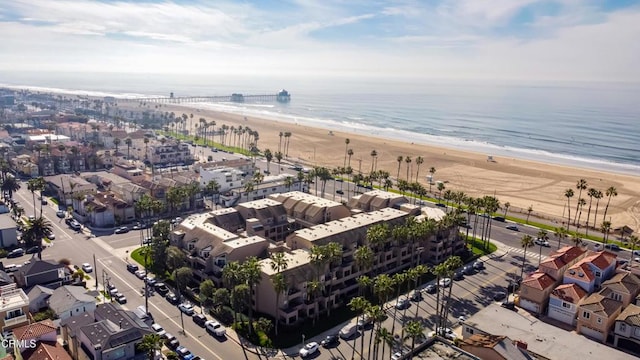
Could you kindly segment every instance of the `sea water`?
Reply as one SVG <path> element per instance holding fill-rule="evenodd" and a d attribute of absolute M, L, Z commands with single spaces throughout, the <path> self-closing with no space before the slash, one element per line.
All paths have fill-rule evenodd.
<path fill-rule="evenodd" d="M 195 107 L 211 109 L 348 132 L 484 153 L 496 157 L 510 157 L 640 175 L 640 84 L 620 83 L 562 83 L 426 80 L 362 79 L 356 78 L 308 79 L 300 78 L 278 79 L 266 77 L 238 77 L 124 74 L 0 74 L 0 86 L 19 86 L 45 91 L 124 97 L 165 96 L 172 92 L 177 96 L 248 94 L 274 94 L 284 87 L 292 94 L 290 103 L 196 103 Z"/>

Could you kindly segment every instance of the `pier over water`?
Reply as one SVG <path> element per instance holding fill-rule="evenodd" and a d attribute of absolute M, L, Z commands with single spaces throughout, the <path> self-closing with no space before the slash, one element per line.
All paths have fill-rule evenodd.
<path fill-rule="evenodd" d="M 178 104 L 181 103 L 216 102 L 265 102 L 276 101 L 285 103 L 290 101 L 291 96 L 286 90 L 282 90 L 275 94 L 249 95 L 236 93 L 226 96 L 187 96 L 175 97 L 172 92 L 169 97 L 147 97 L 125 98 L 119 98 L 117 102 L 138 102 Z"/>

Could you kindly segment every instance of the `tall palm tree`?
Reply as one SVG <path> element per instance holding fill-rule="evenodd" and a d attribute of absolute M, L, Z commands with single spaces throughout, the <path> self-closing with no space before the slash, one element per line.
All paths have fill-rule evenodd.
<path fill-rule="evenodd" d="M 392 333 L 386 328 L 379 328 L 376 332 L 376 343 L 382 342 L 382 353 L 380 357 L 377 357 L 377 348 L 374 355 L 374 359 L 385 359 L 385 346 L 389 346 L 390 350 L 392 348 L 395 340 Z"/>
<path fill-rule="evenodd" d="M 606 190 L 606 193 L 605 193 L 608 198 L 607 202 L 603 216 L 603 221 L 605 221 L 608 210 L 610 203 L 610 201 L 612 197 L 616 197 L 618 194 L 617 190 L 615 187 L 611 186 Z"/>
<path fill-rule="evenodd" d="M 410 165 L 412 161 L 412 160 L 410 156 L 406 156 L 404 162 L 405 160 L 406 166 L 406 170 L 407 174 L 406 179 L 407 182 L 410 182 L 410 177 L 409 179 L 410 173 Z"/>
<path fill-rule="evenodd" d="M 580 222 L 582 211 L 585 204 L 586 206 L 586 200 L 583 198 L 579 198 L 577 202 L 577 207 L 578 211 L 577 218 L 574 218 L 574 220 L 576 227 L 576 232 L 577 232 L 580 226 Z M 588 223 L 587 226 L 588 228 Z"/>
<path fill-rule="evenodd" d="M 561 244 L 561 240 L 567 237 L 567 232 L 565 228 L 561 227 L 555 227 L 554 230 L 554 234 L 558 240 L 558 247 L 556 248 L 560 249 Z"/>
<path fill-rule="evenodd" d="M 372 159 L 371 170 L 370 172 L 373 173 L 375 169 L 376 161 L 378 154 L 376 150 L 375 149 L 370 152 L 370 155 Z"/>
<path fill-rule="evenodd" d="M 429 192 L 432 193 L 431 187 L 433 183 L 433 177 L 436 171 L 435 167 L 430 167 L 429 172 L 431 176 L 431 181 L 429 181 Z"/>
<path fill-rule="evenodd" d="M 594 217 L 593 222 L 593 228 L 595 228 L 597 229 L 596 225 L 597 213 L 598 215 L 599 202 L 603 197 L 603 192 L 598 190 L 594 195 L 594 198 L 596 198 L 596 205 Z"/>
<path fill-rule="evenodd" d="M 511 205 L 510 202 L 505 202 L 503 205 L 504 211 L 504 215 L 503 215 L 506 220 L 508 210 Z"/>
<path fill-rule="evenodd" d="M 586 230 L 585 236 L 588 236 L 588 233 L 590 225 L 589 226 L 590 215 L 592 207 L 592 203 L 593 199 L 597 194 L 598 190 L 594 188 L 589 188 L 588 192 L 589 200 L 588 212 L 586 222 L 585 232 Z"/>
<path fill-rule="evenodd" d="M 526 256 L 527 250 L 528 248 L 533 246 L 534 242 L 532 237 L 527 234 L 522 237 L 521 242 L 521 246 L 522 246 L 524 250 L 521 271 L 520 279 L 523 279 L 525 263 L 526 261 Z"/>
<path fill-rule="evenodd" d="M 351 299 L 348 304 L 349 308 L 356 313 L 356 321 L 359 321 L 360 316 L 364 317 L 366 309 L 371 306 L 371 303 L 363 297 L 359 296 Z M 361 344 L 360 357 L 362 360 L 362 356 L 364 344 L 364 329 L 362 329 Z M 355 359 L 355 343 L 352 349 L 352 359 Z"/>
<path fill-rule="evenodd" d="M 419 176 L 420 167 L 424 162 L 424 158 L 421 156 L 419 156 L 415 159 L 417 167 L 415 181 L 418 182 Z"/>
<path fill-rule="evenodd" d="M 567 189 L 565 192 L 564 196 L 567 198 L 567 208 L 568 212 L 567 221 L 567 232 L 569 232 L 570 222 L 571 217 L 570 214 L 570 209 L 571 211 L 570 204 L 570 200 L 574 195 L 573 189 Z"/>
<path fill-rule="evenodd" d="M 266 149 L 264 152 L 264 156 L 267 162 L 267 172 L 270 173 L 270 163 L 273 159 L 273 154 L 270 149 Z"/>
<path fill-rule="evenodd" d="M 343 167 L 346 167 L 347 156 L 348 148 L 349 143 L 350 145 L 350 140 L 351 139 L 347 138 L 345 140 L 345 149 L 344 162 Z"/>
<path fill-rule="evenodd" d="M 279 139 L 278 152 L 281 152 L 282 150 L 282 141 L 283 135 L 284 135 L 282 131 L 280 131 L 279 134 Z"/>
<path fill-rule="evenodd" d="M 220 185 L 218 184 L 216 180 L 210 180 L 205 187 L 205 189 L 211 196 L 212 207 L 213 207 L 215 203 L 215 207 L 217 210 L 217 202 L 214 201 L 214 196 L 218 194 L 220 189 Z"/>
<path fill-rule="evenodd" d="M 116 158 L 118 154 L 118 150 L 120 143 L 121 145 L 121 139 L 119 138 L 115 138 L 113 141 L 115 148 L 115 154 Z"/>
<path fill-rule="evenodd" d="M 608 240 L 608 235 L 611 229 L 612 225 L 613 224 L 609 221 L 604 220 L 601 226 L 601 230 L 603 234 L 603 244 L 606 245 Z"/>
<path fill-rule="evenodd" d="M 53 229 L 51 223 L 44 217 L 40 216 L 29 223 L 24 233 L 25 243 L 26 247 L 39 246 L 38 253 L 38 257 L 41 258 L 42 243 L 42 239 L 49 236 L 53 233 Z"/>
<path fill-rule="evenodd" d="M 397 170 L 397 174 L 396 181 L 400 179 L 399 177 L 400 169 L 401 169 L 401 165 L 404 159 L 402 155 L 398 156 L 397 159 L 398 165 Z"/>
<path fill-rule="evenodd" d="M 411 357 L 409 358 L 413 358 L 413 351 L 414 353 L 416 339 L 422 336 L 424 328 L 421 322 L 414 320 L 407 322 L 404 328 L 408 338 L 412 339 L 411 340 L 411 353 L 410 351 Z"/>
<path fill-rule="evenodd" d="M 537 238 L 543 240 L 548 240 L 547 231 L 543 229 L 540 229 L 537 233 Z M 543 245 L 542 241 L 539 246 L 539 265 L 540 267 L 541 259 L 541 254 Z"/>
<path fill-rule="evenodd" d="M 278 327 L 280 318 L 278 309 L 280 305 L 279 300 L 281 293 L 287 290 L 287 280 L 281 272 L 288 268 L 288 262 L 286 257 L 283 252 L 273 252 L 270 257 L 271 262 L 270 265 L 273 271 L 277 272 L 276 273 L 273 278 L 274 287 L 276 292 L 276 307 L 275 312 L 276 316 L 275 323 L 275 331 L 276 337 L 278 334 Z"/>
<path fill-rule="evenodd" d="M 15 177 L 11 176 L 6 176 L 2 181 L 0 188 L 4 194 L 5 192 L 9 194 L 9 199 L 13 198 L 13 194 L 21 188 L 20 184 L 16 179 Z"/>
<path fill-rule="evenodd" d="M 628 261 L 632 262 L 635 257 L 634 254 L 634 252 L 637 246 L 640 245 L 640 240 L 637 235 L 632 235 L 627 239 L 628 247 L 629 245 L 631 249 L 630 254 L 630 260 Z"/>
<path fill-rule="evenodd" d="M 587 189 L 588 185 L 587 186 L 587 181 L 584 179 L 579 179 L 576 185 L 576 189 L 578 190 L 578 199 L 581 199 L 581 194 L 583 190 Z M 576 206 L 576 212 L 574 218 L 574 224 L 576 224 L 578 214 L 580 205 L 578 200 L 578 204 Z"/>
<path fill-rule="evenodd" d="M 127 158 L 129 161 L 130 157 L 130 149 L 132 145 L 132 139 L 128 137 L 125 139 L 125 143 L 127 146 Z"/>

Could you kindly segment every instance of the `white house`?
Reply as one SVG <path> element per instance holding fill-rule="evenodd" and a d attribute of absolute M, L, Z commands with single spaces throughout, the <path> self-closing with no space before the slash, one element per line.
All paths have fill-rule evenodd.
<path fill-rule="evenodd" d="M 549 317 L 570 325 L 575 326 L 576 322 L 578 307 L 581 301 L 588 295 L 586 291 L 576 284 L 563 284 L 556 287 L 549 296 L 548 315 Z"/>
<path fill-rule="evenodd" d="M 220 187 L 219 192 L 224 193 L 236 188 L 243 187 L 245 182 L 244 179 L 245 172 L 236 168 L 224 167 L 215 167 L 217 168 L 204 169 L 200 169 L 200 184 L 202 188 L 205 188 L 210 181 L 215 181 Z"/>
<path fill-rule="evenodd" d="M 96 308 L 96 298 L 87 294 L 87 290 L 83 287 L 77 286 L 65 285 L 54 290 L 54 291 L 49 300 L 49 306 L 56 314 L 60 319 L 64 319 L 87 312 L 93 312 Z"/>
<path fill-rule="evenodd" d="M 5 248 L 17 245 L 17 229 L 15 221 L 13 221 L 8 213 L 0 214 L 0 247 Z"/>

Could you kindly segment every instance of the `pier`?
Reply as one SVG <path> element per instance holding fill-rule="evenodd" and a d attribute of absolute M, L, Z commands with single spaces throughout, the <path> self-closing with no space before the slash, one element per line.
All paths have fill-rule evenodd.
<path fill-rule="evenodd" d="M 158 103 L 174 104 L 187 103 L 212 102 L 236 102 L 240 103 L 245 102 L 272 102 L 270 101 L 286 102 L 290 102 L 290 95 L 286 90 L 282 90 L 275 94 L 247 95 L 235 93 L 227 96 L 180 96 L 176 97 L 172 92 L 169 97 L 149 97 L 127 98 L 120 98 L 116 100 L 119 102 L 135 102 Z"/>

